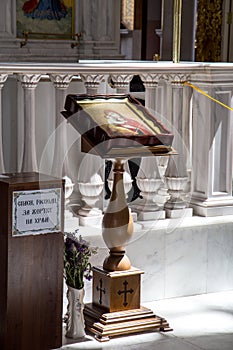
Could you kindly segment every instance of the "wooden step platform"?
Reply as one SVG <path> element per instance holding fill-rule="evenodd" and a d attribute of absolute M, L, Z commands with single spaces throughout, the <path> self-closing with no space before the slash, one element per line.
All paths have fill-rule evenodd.
<path fill-rule="evenodd" d="M 164 332 L 172 330 L 169 325 L 167 321 L 163 318 L 155 315 L 152 310 L 142 306 L 138 309 L 126 310 L 127 311 L 112 312 L 110 313 L 101 308 L 91 303 L 85 306 L 84 312 L 86 327 L 89 331 L 95 334 L 95 338 L 100 342 L 107 341 L 112 337 L 122 335 L 147 331 L 162 331 Z"/>

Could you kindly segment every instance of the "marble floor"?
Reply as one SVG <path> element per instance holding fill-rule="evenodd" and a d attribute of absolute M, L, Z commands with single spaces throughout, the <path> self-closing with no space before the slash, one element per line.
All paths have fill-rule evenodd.
<path fill-rule="evenodd" d="M 180 298 L 166 299 L 154 302 L 143 304 L 150 308 L 158 315 L 167 319 L 173 331 L 165 333 L 155 332 L 144 333 L 121 337 L 113 338 L 108 342 L 100 343 L 88 334 L 85 339 L 81 341 L 71 341 L 65 338 L 62 350 L 86 349 L 131 350 L 233 350 L 233 290 L 228 292 L 214 293 Z"/>

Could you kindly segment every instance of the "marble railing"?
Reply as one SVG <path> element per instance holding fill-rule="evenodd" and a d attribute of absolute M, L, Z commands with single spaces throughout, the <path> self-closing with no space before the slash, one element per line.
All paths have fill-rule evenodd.
<path fill-rule="evenodd" d="M 139 75 L 145 87 L 145 105 L 160 118 L 165 125 L 174 132 L 174 147 L 180 152 L 176 159 L 168 163 L 162 158 L 150 160 L 145 159 L 141 162 L 140 179 L 167 178 L 159 190 L 152 185 L 148 191 L 153 193 L 151 205 L 157 200 L 162 203 L 160 207 L 162 212 L 164 201 L 168 215 L 172 216 L 172 210 L 182 210 L 189 205 L 197 215 L 210 216 L 233 214 L 232 179 L 232 126 L 233 120 L 232 111 L 216 103 L 183 83 L 187 81 L 196 85 L 215 98 L 228 106 L 232 106 L 233 76 L 233 63 L 193 63 L 147 62 L 125 61 L 81 61 L 76 64 L 13 64 L 1 63 L 0 70 L 1 95 L 0 100 L 0 130 L 2 134 L 0 141 L 0 172 L 19 171 L 46 171 L 58 176 L 68 175 L 75 184 L 75 189 L 79 191 L 77 183 L 87 183 L 91 179 L 100 183 L 103 178 L 103 163 L 93 164 L 93 160 L 83 159 L 75 132 L 68 127 L 60 113 L 64 106 L 66 93 L 128 93 L 130 89 L 130 82 L 135 75 Z M 143 181 L 139 181 L 138 186 L 143 193 Z M 91 194 L 84 193 L 84 199 L 90 200 Z M 100 177 L 92 177 L 91 171 L 98 173 Z M 148 210 L 148 206 L 141 207 L 140 211 Z"/>

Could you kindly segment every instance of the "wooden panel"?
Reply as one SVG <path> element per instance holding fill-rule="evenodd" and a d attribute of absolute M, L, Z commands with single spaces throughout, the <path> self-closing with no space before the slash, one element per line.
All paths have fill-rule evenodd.
<path fill-rule="evenodd" d="M 5 214 L 0 216 L 0 224 L 1 230 L 0 235 L 1 239 L 4 243 L 0 249 L 0 276 L 1 281 L 0 298 L 0 327 L 1 331 L 0 346 L 1 349 L 34 350 L 47 350 L 60 347 L 62 344 L 62 309 L 63 287 L 63 236 L 61 232 L 36 235 L 32 235 L 16 237 L 12 237 L 12 193 L 15 191 L 60 187 L 62 187 L 62 180 L 32 174 L 24 177 L 20 175 L 15 177 L 10 175 L 10 178 L 0 182 L 0 192 L 2 200 L 0 205 L 4 208 L 0 210 Z M 62 213 L 64 197 L 62 194 Z"/>
<path fill-rule="evenodd" d="M 6 318 L 7 302 L 6 304 L 7 296 L 7 237 L 8 213 L 8 202 L 7 187 L 0 181 L 1 204 L 0 227 L 0 287 L 0 344 L 0 349 L 4 348 L 3 344 L 3 340 L 6 329 Z"/>

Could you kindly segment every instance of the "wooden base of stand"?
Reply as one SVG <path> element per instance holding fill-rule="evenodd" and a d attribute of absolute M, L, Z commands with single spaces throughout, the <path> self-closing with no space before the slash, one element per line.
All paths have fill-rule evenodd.
<path fill-rule="evenodd" d="M 84 312 L 86 327 L 89 331 L 95 334 L 95 338 L 99 341 L 102 342 L 110 340 L 111 337 L 129 334 L 132 333 L 137 333 L 151 330 L 152 331 L 162 331 L 164 332 L 173 330 L 169 326 L 168 322 L 164 318 L 157 316 L 149 309 L 141 306 L 139 309 L 135 309 L 123 311 L 115 312 L 106 312 L 102 308 L 90 303 L 85 306 Z"/>
<path fill-rule="evenodd" d="M 87 304 L 84 309 L 84 315 L 87 330 L 95 334 L 95 338 L 101 342 L 110 340 L 111 337 L 147 331 L 171 331 L 168 322 L 164 318 L 157 316 L 149 309 L 140 305 L 140 294 L 141 276 L 144 272 L 134 267 L 128 270 L 108 272 L 99 267 L 93 267 L 93 303 Z"/>

